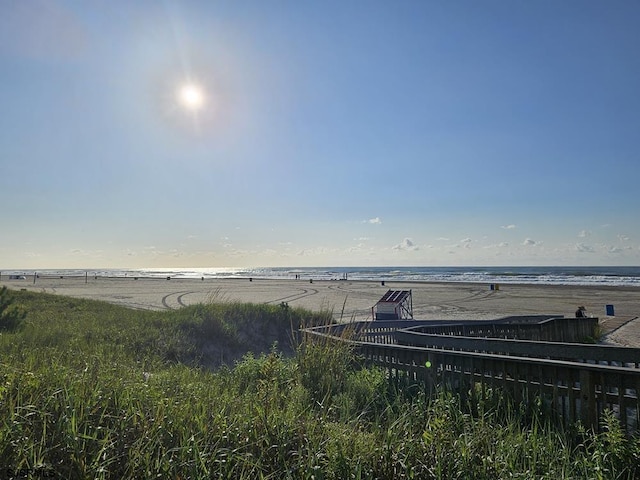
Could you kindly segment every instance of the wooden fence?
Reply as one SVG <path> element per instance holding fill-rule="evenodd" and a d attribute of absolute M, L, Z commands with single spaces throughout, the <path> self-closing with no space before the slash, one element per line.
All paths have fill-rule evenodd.
<path fill-rule="evenodd" d="M 519 322 L 512 316 L 508 321 L 485 322 L 444 322 L 406 321 L 358 322 L 305 329 L 305 333 L 317 337 L 350 343 L 356 352 L 369 363 L 386 369 L 391 380 L 406 384 L 422 384 L 429 392 L 441 388 L 450 388 L 462 393 L 479 390 L 483 394 L 488 388 L 501 390 L 519 402 L 531 402 L 537 398 L 566 426 L 580 420 L 587 428 L 599 430 L 605 409 L 613 412 L 627 433 L 639 432 L 640 349 L 587 344 L 532 340 L 527 338 L 551 338 L 554 331 L 561 339 L 575 337 L 577 332 L 585 337 L 594 336 L 597 319 L 535 319 Z M 501 338 L 489 338 L 494 334 Z"/>

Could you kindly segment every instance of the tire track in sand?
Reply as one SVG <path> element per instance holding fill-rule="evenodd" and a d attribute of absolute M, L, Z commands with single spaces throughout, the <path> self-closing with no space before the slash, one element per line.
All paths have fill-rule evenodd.
<path fill-rule="evenodd" d="M 268 304 L 275 303 L 279 303 L 298 300 L 316 294 L 320 291 L 314 288 L 307 289 L 300 289 L 303 291 L 301 292 L 277 299 L 265 302 L 263 303 Z"/>
<path fill-rule="evenodd" d="M 169 300 L 174 296 L 176 297 L 175 302 L 180 306 L 176 308 L 188 306 L 183 301 L 183 296 L 194 293 L 196 292 L 191 291 L 182 291 L 180 292 L 173 292 L 163 296 L 161 302 L 165 309 L 174 309 L 177 307 L 174 307 L 169 304 Z"/>

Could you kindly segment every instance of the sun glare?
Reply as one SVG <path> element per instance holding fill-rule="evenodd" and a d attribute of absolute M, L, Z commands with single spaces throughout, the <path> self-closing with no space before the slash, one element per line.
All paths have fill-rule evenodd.
<path fill-rule="evenodd" d="M 192 111 L 196 111 L 202 108 L 205 103 L 205 94 L 201 87 L 195 84 L 183 84 L 178 91 L 178 100 L 181 106 Z"/>

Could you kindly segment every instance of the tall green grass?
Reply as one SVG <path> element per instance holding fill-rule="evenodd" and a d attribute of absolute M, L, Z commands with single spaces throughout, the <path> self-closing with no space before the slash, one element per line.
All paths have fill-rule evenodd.
<path fill-rule="evenodd" d="M 28 314 L 21 329 L 0 333 L 0 478 L 174 478 L 283 479 L 406 478 L 444 479 L 553 478 L 633 479 L 639 475 L 640 440 L 625 438 L 614 417 L 609 415 L 604 433 L 598 435 L 579 428 L 566 432 L 556 430 L 541 411 L 527 411 L 511 404 L 497 392 L 462 398 L 443 392 L 430 399 L 419 386 L 409 391 L 395 390 L 381 370 L 366 368 L 346 343 L 312 342 L 304 338 L 291 346 L 288 341 L 293 327 L 330 321 L 330 312 L 313 313 L 288 307 L 222 303 L 192 306 L 177 311 L 157 312 L 130 310 L 106 303 L 16 291 L 15 300 Z"/>
<path fill-rule="evenodd" d="M 21 326 L 26 313 L 22 308 L 14 304 L 14 300 L 7 287 L 3 286 L 0 290 L 0 330 L 15 330 Z"/>

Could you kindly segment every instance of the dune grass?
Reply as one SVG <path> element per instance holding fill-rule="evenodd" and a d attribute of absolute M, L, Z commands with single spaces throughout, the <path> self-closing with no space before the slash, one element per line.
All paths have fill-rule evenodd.
<path fill-rule="evenodd" d="M 381 370 L 364 367 L 347 345 L 330 342 L 310 342 L 303 338 L 292 347 L 284 343 L 296 326 L 330 321 L 330 312 L 314 313 L 281 305 L 274 306 L 224 303 L 214 303 L 165 312 L 137 311 L 101 302 L 16 291 L 13 299 L 28 313 L 20 328 L 6 329 L 0 332 L 0 478 L 131 479 L 135 478 L 322 479 L 366 478 L 483 479 L 509 478 L 532 479 L 633 479 L 639 474 L 640 440 L 625 438 L 613 417 L 601 435 L 576 428 L 566 432 L 555 429 L 542 411 L 531 411 L 509 404 L 497 391 L 463 400 L 445 391 L 429 399 L 419 386 L 401 392 L 389 384 Z"/>

